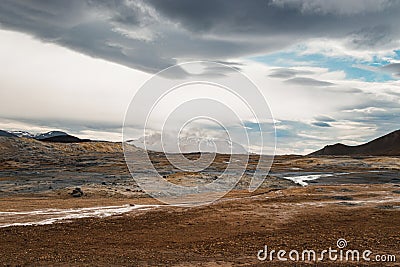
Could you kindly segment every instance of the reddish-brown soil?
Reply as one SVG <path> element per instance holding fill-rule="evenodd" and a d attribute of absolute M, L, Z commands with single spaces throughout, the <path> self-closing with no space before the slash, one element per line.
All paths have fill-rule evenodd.
<path fill-rule="evenodd" d="M 336 240 L 343 237 L 348 243 L 347 249 L 370 250 L 375 254 L 393 254 L 400 260 L 399 250 L 400 240 L 400 217 L 398 187 L 390 185 L 378 185 L 374 186 L 327 186 L 303 188 L 295 188 L 232 199 L 224 199 L 211 205 L 190 208 L 178 207 L 163 207 L 152 210 L 105 218 L 80 219 L 72 222 L 41 226 L 0 228 L 0 262 L 5 265 L 108 266 L 113 265 L 136 266 L 285 266 L 295 266 L 294 262 L 267 261 L 263 263 L 257 259 L 257 252 L 266 245 L 272 249 L 296 250 L 311 249 L 318 251 L 331 247 L 336 248 Z M 362 266 L 368 262 L 344 262 L 341 266 Z M 397 263 L 383 263 L 369 262 L 369 264 L 380 266 L 391 266 Z M 340 263 L 326 261 L 317 265 L 335 266 Z M 297 266 L 306 265 L 315 263 L 298 262 Z"/>

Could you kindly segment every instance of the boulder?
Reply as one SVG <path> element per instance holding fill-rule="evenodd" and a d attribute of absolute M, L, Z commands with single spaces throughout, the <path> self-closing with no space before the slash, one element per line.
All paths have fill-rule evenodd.
<path fill-rule="evenodd" d="M 70 193 L 73 197 L 80 197 L 84 195 L 83 190 L 82 192 L 81 188 L 77 187 Z"/>

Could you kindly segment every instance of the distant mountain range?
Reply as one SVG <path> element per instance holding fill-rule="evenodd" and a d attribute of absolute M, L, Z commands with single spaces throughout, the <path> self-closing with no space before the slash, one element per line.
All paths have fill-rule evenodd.
<path fill-rule="evenodd" d="M 365 156 L 400 156 L 400 130 L 397 130 L 386 135 L 373 140 L 367 143 L 355 146 L 351 146 L 345 145 L 340 143 L 326 146 L 323 148 L 310 154 L 310 156 L 331 155 L 347 155 L 352 156 L 356 155 Z"/>
<path fill-rule="evenodd" d="M 77 137 L 73 136 L 61 131 L 52 131 L 44 133 L 37 134 L 33 134 L 25 131 L 8 131 L 0 130 L 0 136 L 7 137 L 31 138 L 41 141 L 48 142 L 69 143 L 83 142 L 92 141 L 88 139 L 81 139 Z"/>
<path fill-rule="evenodd" d="M 335 155 L 339 156 L 343 155 L 354 156 L 400 156 L 400 130 L 398 130 L 373 140 L 367 143 L 355 146 L 350 146 L 339 143 L 332 145 L 328 145 L 321 149 L 308 155 L 313 156 Z M 89 139 L 81 139 L 61 131 L 51 131 L 46 133 L 34 134 L 24 131 L 8 131 L 0 130 L 0 137 L 29 138 L 45 142 L 70 143 L 87 142 L 92 141 Z M 201 152 L 205 152 L 209 150 L 211 146 L 208 142 L 188 139 L 189 140 L 181 140 L 182 153 L 188 153 L 195 152 L 200 148 Z M 245 153 L 246 151 L 230 144 L 226 144 L 220 141 L 215 143 L 215 140 L 213 145 L 217 145 L 217 153 L 230 153 L 230 149 L 233 148 L 233 153 Z M 143 147 L 143 140 L 141 139 L 130 141 L 131 144 L 139 147 Z M 150 144 L 146 149 L 158 151 L 158 147 Z M 228 149 L 229 147 L 229 151 L 224 151 Z"/>
<path fill-rule="evenodd" d="M 140 148 L 150 150 L 150 151 L 172 153 L 177 153 L 179 148 L 181 153 L 192 153 L 203 152 L 208 153 L 215 152 L 221 154 L 248 154 L 245 148 L 239 144 L 222 139 L 221 140 L 213 139 L 202 138 L 182 137 L 178 139 L 178 145 L 171 141 L 169 142 L 164 140 L 164 144 L 160 142 L 160 137 L 158 136 L 154 139 L 150 138 L 146 139 L 142 137 L 137 139 L 128 141 L 128 144 L 130 144 Z"/>

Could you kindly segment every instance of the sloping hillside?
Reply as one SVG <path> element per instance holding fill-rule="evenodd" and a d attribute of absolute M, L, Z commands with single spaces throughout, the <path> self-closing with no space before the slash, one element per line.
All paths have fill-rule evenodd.
<path fill-rule="evenodd" d="M 380 137 L 369 142 L 361 145 L 355 146 L 350 146 L 338 143 L 338 144 L 326 146 L 320 150 L 317 151 L 310 154 L 310 156 L 329 155 L 350 155 L 373 156 L 400 156 L 400 130 L 398 130 L 381 137 Z"/>

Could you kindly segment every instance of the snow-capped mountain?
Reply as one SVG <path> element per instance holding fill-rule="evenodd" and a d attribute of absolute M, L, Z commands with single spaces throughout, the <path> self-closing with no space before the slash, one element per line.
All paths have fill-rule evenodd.
<path fill-rule="evenodd" d="M 60 131 L 50 131 L 50 132 L 38 134 L 33 137 L 36 139 L 41 140 L 53 137 L 62 136 L 67 136 L 68 134 L 64 132 Z"/>
<path fill-rule="evenodd" d="M 34 138 L 35 136 L 35 135 L 26 131 L 9 131 L 13 134 L 19 137 L 30 138 Z"/>
<path fill-rule="evenodd" d="M 0 137 L 8 137 L 27 138 L 34 139 L 43 142 L 65 143 L 91 142 L 91 140 L 89 139 L 81 139 L 75 136 L 67 134 L 66 132 L 60 131 L 51 131 L 44 133 L 33 134 L 29 132 L 25 131 L 18 130 L 12 131 L 8 131 L 0 130 Z"/>
<path fill-rule="evenodd" d="M 31 133 L 26 131 L 21 131 L 18 130 L 14 131 L 8 131 L 8 133 L 18 137 L 30 138 L 34 138 L 35 139 L 40 140 L 52 137 L 61 136 L 67 136 L 68 134 L 64 132 L 60 131 L 52 131 L 44 133 L 34 134 Z"/>
<path fill-rule="evenodd" d="M 14 130 L 16 131 L 1 131 L 3 132 L 2 136 L 12 136 L 26 138 L 33 138 L 39 140 L 43 140 L 48 138 L 64 136 L 68 136 L 68 134 L 64 132 L 60 131 L 50 131 L 50 132 L 34 134 L 26 131 Z"/>

